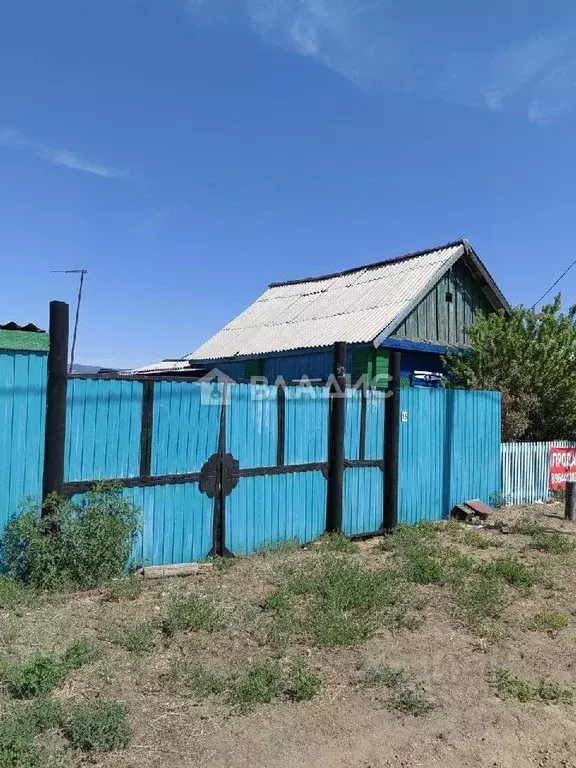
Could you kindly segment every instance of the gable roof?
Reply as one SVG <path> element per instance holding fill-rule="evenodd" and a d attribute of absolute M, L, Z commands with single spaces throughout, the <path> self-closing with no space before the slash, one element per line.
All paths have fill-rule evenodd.
<path fill-rule="evenodd" d="M 337 341 L 380 344 L 402 321 L 448 269 L 462 256 L 474 274 L 482 280 L 487 297 L 494 307 L 509 310 L 509 305 L 473 249 L 464 239 L 442 246 L 320 277 L 271 284 L 262 296 L 221 330 L 186 358 L 196 360 L 209 360 L 327 346 Z"/>

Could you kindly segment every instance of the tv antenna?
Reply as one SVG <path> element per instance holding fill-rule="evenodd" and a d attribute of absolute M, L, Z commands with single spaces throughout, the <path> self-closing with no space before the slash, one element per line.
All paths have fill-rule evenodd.
<path fill-rule="evenodd" d="M 69 373 L 72 373 L 74 364 L 76 343 L 77 337 L 83 288 L 84 278 L 87 273 L 87 269 L 81 268 L 83 269 L 57 270 L 50 270 L 51 273 L 76 274 L 80 275 L 75 318 L 73 333 L 70 362 L 69 367 Z"/>

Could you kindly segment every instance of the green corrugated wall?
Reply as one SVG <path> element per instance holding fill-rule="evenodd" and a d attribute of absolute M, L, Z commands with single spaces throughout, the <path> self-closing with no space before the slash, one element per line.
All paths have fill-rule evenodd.
<path fill-rule="evenodd" d="M 456 344 L 468 344 L 468 336 L 465 331 L 466 326 L 474 324 L 477 310 L 485 312 L 491 311 L 492 307 L 481 289 L 480 285 L 465 264 L 457 262 L 449 272 L 445 274 L 393 333 L 392 337 L 405 338 Z M 452 295 L 452 302 L 446 300 L 447 292 Z"/>

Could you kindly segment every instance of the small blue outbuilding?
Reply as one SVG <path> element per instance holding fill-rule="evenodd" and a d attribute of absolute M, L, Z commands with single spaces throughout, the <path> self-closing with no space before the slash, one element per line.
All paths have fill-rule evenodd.
<path fill-rule="evenodd" d="M 402 375 L 404 384 L 426 384 L 443 372 L 442 357 L 448 350 L 467 347 L 468 328 L 475 323 L 478 312 L 489 313 L 510 308 L 504 296 L 468 241 L 460 240 L 444 245 L 327 275 L 271 284 L 255 302 L 186 358 L 147 366 L 132 373 L 199 375 L 215 368 L 235 380 L 263 376 L 271 383 L 282 377 L 287 383 L 305 378 L 325 381 L 332 371 L 332 345 L 339 340 L 348 344 L 347 371 L 355 382 L 363 375 L 373 384 L 376 377 L 387 377 L 389 352 L 394 348 L 402 350 Z"/>

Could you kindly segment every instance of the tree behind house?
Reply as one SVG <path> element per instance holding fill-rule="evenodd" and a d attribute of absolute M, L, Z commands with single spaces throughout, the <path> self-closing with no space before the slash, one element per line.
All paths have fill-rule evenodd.
<path fill-rule="evenodd" d="M 445 363 L 453 387 L 477 390 L 496 390 L 502 392 L 502 440 L 507 441 L 529 440 L 536 441 L 576 439 L 576 305 L 565 313 L 561 311 L 561 297 L 559 293 L 551 304 L 546 305 L 539 311 L 518 306 L 508 316 L 503 312 L 478 316 L 477 324 L 468 329 L 471 349 L 469 353 L 451 353 L 446 356 Z"/>

